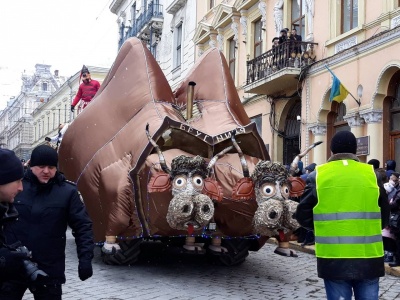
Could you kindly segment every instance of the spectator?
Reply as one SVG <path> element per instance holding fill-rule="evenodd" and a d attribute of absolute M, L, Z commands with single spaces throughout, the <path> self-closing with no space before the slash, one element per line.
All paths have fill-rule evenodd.
<path fill-rule="evenodd" d="M 385 263 L 389 263 L 394 261 L 393 256 L 394 258 L 394 253 L 396 250 L 396 246 L 395 237 L 388 226 L 386 226 L 382 231 L 383 242 L 384 250 L 384 259 Z M 375 171 L 379 185 L 385 185 L 388 183 L 388 179 L 386 175 L 386 170 L 382 168 L 376 168 Z M 388 194 L 388 189 L 387 191 L 385 187 L 385 189 Z"/>
<path fill-rule="evenodd" d="M 387 192 L 388 196 L 388 200 L 391 201 L 397 192 L 400 188 L 399 184 L 399 180 L 400 174 L 396 172 L 393 172 L 389 177 L 389 181 L 385 183 L 384 182 L 384 187 Z"/>
<path fill-rule="evenodd" d="M 24 281 L 6 281 L 7 289 L 0 290 L 0 299 L 22 299 L 26 289 L 30 289 L 36 299 L 61 299 L 62 291 L 61 285 L 65 282 L 65 257 L 66 235 L 67 225 L 71 228 L 76 242 L 79 261 L 78 273 L 81 280 L 85 280 L 92 276 L 93 240 L 92 223 L 88 216 L 75 184 L 66 181 L 64 176 L 57 171 L 58 155 L 56 150 L 46 145 L 40 145 L 32 151 L 30 162 L 30 168 L 25 174 L 23 180 L 23 192 L 16 196 L 15 205 L 19 212 L 19 221 L 4 225 L 4 232 L 9 242 L 14 243 L 20 240 L 32 253 L 32 260 L 37 263 L 39 268 L 49 275 L 33 285 L 29 285 Z"/>
<path fill-rule="evenodd" d="M 400 230 L 399 223 L 397 227 L 392 225 L 390 227 L 390 233 L 393 234 L 395 241 L 396 247 L 395 245 L 394 256 L 394 261 L 390 263 L 389 264 L 390 267 L 395 267 L 400 266 Z M 390 210 L 392 215 L 396 215 L 399 216 L 400 214 L 400 195 L 399 190 L 397 190 L 394 196 L 390 201 Z M 392 177 L 394 174 L 396 173 L 392 173 Z"/>
<path fill-rule="evenodd" d="M 356 155 L 357 143 L 355 136 L 349 131 L 340 131 L 335 134 L 331 141 L 331 150 L 332 154 L 327 163 L 317 166 L 315 171 L 311 173 L 307 179 L 307 185 L 296 212 L 296 218 L 301 225 L 309 229 L 314 229 L 315 237 L 315 250 L 317 261 L 318 276 L 324 280 L 327 299 L 351 299 L 354 291 L 355 299 L 379 299 L 379 278 L 385 275 L 383 246 L 381 230 L 387 225 L 389 214 L 389 206 L 386 193 L 383 187 L 378 185 L 376 176 L 372 168 L 366 164 L 360 162 Z"/>
<path fill-rule="evenodd" d="M 376 159 L 370 159 L 368 162 L 368 164 L 373 165 L 373 166 L 375 170 L 379 168 L 380 166 L 380 161 Z"/>
<path fill-rule="evenodd" d="M 84 65 L 81 71 L 81 78 L 83 78 L 82 82 L 79 87 L 78 91 L 71 105 L 71 111 L 74 112 L 75 107 L 81 99 L 84 103 L 83 106 L 82 110 L 83 109 L 89 104 L 96 94 L 100 87 L 100 83 L 96 80 L 92 79 L 89 71 L 87 67 Z"/>
<path fill-rule="evenodd" d="M 309 174 L 315 170 L 316 164 L 317 163 L 312 163 L 308 165 L 305 169 L 305 173 L 300 176 L 305 182 Z"/>
<path fill-rule="evenodd" d="M 3 287 L 3 281 L 17 279 L 24 273 L 24 267 L 23 260 L 29 259 L 25 253 L 13 251 L 6 244 L 5 236 L 2 228 L 7 223 L 15 222 L 18 216 L 18 213 L 13 204 L 15 196 L 23 190 L 22 181 L 21 182 L 24 173 L 22 164 L 13 151 L 6 149 L 0 149 L 0 291 Z"/>
<path fill-rule="evenodd" d="M 395 173 L 396 165 L 396 161 L 392 160 L 387 160 L 385 164 L 387 177 L 390 178 L 390 176 L 394 171 Z"/>
<path fill-rule="evenodd" d="M 279 44 L 282 44 L 288 40 L 287 34 L 287 30 L 285 29 L 283 29 L 280 31 Z"/>
<path fill-rule="evenodd" d="M 293 28 L 290 35 L 289 39 L 292 43 L 291 42 L 291 47 L 293 47 L 293 51 L 297 54 L 302 52 L 301 49 L 301 45 L 302 39 L 301 35 L 299 35 L 297 34 L 297 30 L 294 28 Z"/>
<path fill-rule="evenodd" d="M 274 37 L 272 40 L 272 66 L 277 67 L 279 67 L 280 57 L 281 50 L 279 46 L 279 39 L 278 37 Z"/>
<path fill-rule="evenodd" d="M 58 130 L 58 134 L 52 137 L 45 137 L 45 141 L 49 143 L 51 142 L 56 143 L 56 148 L 55 148 L 57 151 L 60 144 L 65 133 L 69 126 L 69 123 L 64 123 L 66 124 L 59 124 Z"/>

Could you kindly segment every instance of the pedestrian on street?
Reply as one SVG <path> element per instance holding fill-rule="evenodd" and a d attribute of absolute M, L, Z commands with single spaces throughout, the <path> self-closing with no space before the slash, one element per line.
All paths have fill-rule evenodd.
<path fill-rule="evenodd" d="M 376 159 L 370 159 L 368 162 L 368 164 L 373 165 L 373 166 L 375 170 L 379 168 L 380 168 L 380 161 Z"/>
<path fill-rule="evenodd" d="M 394 171 L 395 173 L 396 171 L 396 161 L 394 160 L 387 160 L 385 164 L 386 172 L 388 178 L 390 178 L 390 177 Z"/>
<path fill-rule="evenodd" d="M 57 135 L 56 135 L 52 137 L 45 137 L 45 141 L 49 143 L 54 143 L 56 144 L 56 148 L 55 148 L 57 151 L 60 144 L 65 133 L 69 126 L 69 123 L 65 123 L 63 124 L 59 124 L 58 131 Z"/>
<path fill-rule="evenodd" d="M 67 181 L 63 175 L 57 171 L 58 155 L 55 149 L 46 145 L 41 145 L 33 149 L 30 160 L 30 169 L 27 170 L 23 179 L 23 191 L 15 197 L 15 206 L 19 213 L 18 221 L 4 225 L 4 232 L 9 243 L 20 241 L 32 252 L 32 259 L 48 276 L 34 282 L 34 284 L 23 281 L 8 281 L 3 284 L 3 288 L 0 293 L 0 299 L 21 299 L 28 287 L 36 299 L 62 299 L 62 289 L 61 285 L 65 283 L 65 254 L 67 225 L 71 228 L 75 239 L 79 261 L 78 272 L 79 277 L 82 281 L 92 277 L 92 260 L 94 247 L 92 225 L 75 184 Z"/>
<path fill-rule="evenodd" d="M 81 71 L 81 78 L 83 78 L 82 82 L 79 87 L 78 91 L 75 97 L 72 102 L 71 107 L 71 112 L 74 112 L 75 107 L 79 102 L 81 100 L 83 101 L 83 105 L 82 109 L 83 109 L 89 104 L 96 94 L 97 92 L 100 88 L 100 83 L 96 80 L 92 79 L 90 73 L 88 69 L 84 64 Z"/>
<path fill-rule="evenodd" d="M 15 196 L 23 190 L 22 179 L 24 172 L 21 162 L 12 150 L 5 149 L 0 149 L 0 290 L 4 281 L 7 280 L 17 279 L 24 274 L 24 269 L 23 260 L 29 259 L 25 253 L 14 251 L 7 246 L 6 240 L 2 228 L 6 223 L 15 222 L 18 216 L 18 213 L 13 204 Z"/>
<path fill-rule="evenodd" d="M 379 296 L 379 277 L 385 276 L 384 259 L 384 252 L 381 231 L 387 224 L 389 219 L 389 205 L 385 189 L 382 184 L 378 183 L 376 175 L 371 165 L 360 162 L 356 155 L 357 143 L 355 136 L 349 131 L 340 131 L 333 136 L 330 147 L 332 154 L 327 163 L 317 166 L 315 171 L 308 176 L 306 188 L 296 211 L 296 218 L 301 225 L 310 229 L 314 229 L 318 276 L 324 279 L 327 300 L 351 299 L 354 292 L 355 299 L 372 300 L 377 300 Z"/>

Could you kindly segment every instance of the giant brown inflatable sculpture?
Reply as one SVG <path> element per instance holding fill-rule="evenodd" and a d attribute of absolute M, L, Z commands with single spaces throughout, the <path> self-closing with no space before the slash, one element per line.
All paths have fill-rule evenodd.
<path fill-rule="evenodd" d="M 157 63 L 145 45 L 139 39 L 131 38 L 124 43 L 110 71 L 93 101 L 69 126 L 59 150 L 59 167 L 68 179 L 76 182 L 93 222 L 96 243 L 103 243 L 103 260 L 109 264 L 132 264 L 137 260 L 141 241 L 145 239 L 171 241 L 182 246 L 182 251 L 207 253 L 224 264 L 233 265 L 242 262 L 251 250 L 258 250 L 266 242 L 265 232 L 257 232 L 253 219 L 260 204 L 255 197 L 234 197 L 233 191 L 244 177 L 243 159 L 251 173 L 259 161 L 269 161 L 268 153 L 254 123 L 250 121 L 239 98 L 224 57 L 216 48 L 205 53 L 189 73 L 174 93 Z M 245 183 L 239 189 L 246 192 Z M 233 140 L 241 146 L 234 147 Z M 242 155 L 237 155 L 239 147 Z"/>

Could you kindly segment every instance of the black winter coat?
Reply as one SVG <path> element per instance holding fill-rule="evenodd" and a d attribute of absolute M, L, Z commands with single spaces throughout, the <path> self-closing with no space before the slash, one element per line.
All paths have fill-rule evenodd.
<path fill-rule="evenodd" d="M 90 261 L 93 257 L 94 243 L 93 238 L 92 223 L 81 200 L 75 184 L 66 181 L 64 176 L 59 172 L 46 184 L 41 184 L 31 170 L 28 170 L 23 179 L 23 191 L 16 196 L 14 204 L 19 213 L 18 221 L 7 223 L 4 227 L 4 232 L 8 243 L 13 243 L 19 240 L 25 246 L 32 251 L 32 260 L 38 264 L 38 267 L 49 275 L 43 282 L 56 284 L 65 283 L 65 261 L 66 231 L 68 226 L 72 229 L 77 247 L 78 257 L 80 261 Z"/>
<path fill-rule="evenodd" d="M 317 258 L 318 277 L 331 280 L 355 280 L 370 279 L 384 276 L 385 272 L 384 265 L 384 260 L 383 256 L 378 258 L 360 259 L 337 259 Z M 314 229 L 313 216 L 313 208 L 317 205 L 318 201 L 316 190 L 316 171 L 314 171 L 308 175 L 306 187 L 296 211 L 296 218 L 300 225 L 309 229 Z M 381 209 L 382 228 L 386 227 L 389 220 L 390 210 L 385 189 L 380 185 L 380 193 L 378 203 Z M 358 159 L 355 155 L 345 153 L 333 155 L 328 161 L 346 159 L 353 159 L 358 161 Z M 338 201 L 340 201 L 341 197 L 338 197 Z"/>
<path fill-rule="evenodd" d="M 8 245 L 3 230 L 3 226 L 9 222 L 17 220 L 18 213 L 12 203 L 0 203 L 0 248 L 6 248 L 5 245 Z M 6 280 L 21 278 L 18 276 L 22 274 L 23 270 L 10 270 L 5 266 L 3 261 L 2 263 L 2 259 L 0 256 L 0 283 Z M 13 275 L 10 274 L 13 273 Z"/>

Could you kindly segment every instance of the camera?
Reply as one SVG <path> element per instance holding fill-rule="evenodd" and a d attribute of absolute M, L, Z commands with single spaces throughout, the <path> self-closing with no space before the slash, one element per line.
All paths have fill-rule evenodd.
<path fill-rule="evenodd" d="M 25 270 L 25 274 L 29 280 L 33 281 L 37 280 L 39 276 L 47 277 L 48 275 L 43 271 L 38 268 L 36 263 L 32 262 L 29 260 L 24 260 L 23 262 Z M 18 246 L 15 250 L 19 252 L 24 253 L 29 257 L 32 257 L 31 251 L 29 251 L 27 247 L 23 246 Z"/>

